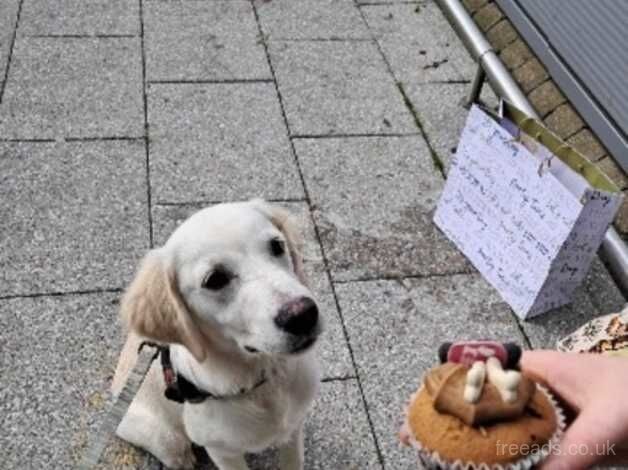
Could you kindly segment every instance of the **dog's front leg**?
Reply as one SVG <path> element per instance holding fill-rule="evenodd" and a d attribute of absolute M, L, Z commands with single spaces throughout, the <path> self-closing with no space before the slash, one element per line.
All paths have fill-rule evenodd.
<path fill-rule="evenodd" d="M 215 465 L 219 470 L 250 470 L 243 455 L 225 455 L 218 452 L 213 451 L 209 449 L 206 449 L 208 453 Z"/>
<path fill-rule="evenodd" d="M 304 461 L 303 430 L 302 424 L 294 433 L 289 441 L 279 448 L 280 470 L 302 470 Z"/>

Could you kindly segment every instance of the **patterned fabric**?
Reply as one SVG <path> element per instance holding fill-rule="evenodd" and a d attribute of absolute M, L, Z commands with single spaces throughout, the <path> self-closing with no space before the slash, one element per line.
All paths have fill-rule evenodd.
<path fill-rule="evenodd" d="M 557 349 L 560 351 L 575 352 L 584 352 L 601 353 L 628 357 L 628 303 L 621 312 L 612 314 L 597 318 L 587 323 L 571 334 L 557 342 Z"/>

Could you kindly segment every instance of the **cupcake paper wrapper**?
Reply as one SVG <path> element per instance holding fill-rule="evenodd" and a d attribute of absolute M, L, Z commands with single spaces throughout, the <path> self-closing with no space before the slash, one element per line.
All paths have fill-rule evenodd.
<path fill-rule="evenodd" d="M 541 451 L 533 453 L 517 461 L 505 464 L 493 464 L 469 462 L 464 462 L 460 460 L 452 461 L 445 460 L 435 451 L 431 451 L 423 447 L 415 438 L 410 429 L 408 419 L 408 406 L 405 411 L 403 428 L 409 437 L 409 443 L 417 450 L 420 463 L 425 468 L 429 470 L 528 470 L 539 464 L 543 460 L 549 456 L 550 450 L 556 448 L 563 435 L 566 425 L 564 413 L 550 392 L 544 387 L 537 384 L 537 386 L 547 397 L 556 413 L 557 429 L 546 444 L 541 447 Z M 413 402 L 416 397 L 421 390 L 420 388 L 410 399 L 409 404 Z"/>

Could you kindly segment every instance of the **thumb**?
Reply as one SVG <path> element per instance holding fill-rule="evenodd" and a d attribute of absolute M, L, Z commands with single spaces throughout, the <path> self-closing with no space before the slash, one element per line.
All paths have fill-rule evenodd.
<path fill-rule="evenodd" d="M 616 450 L 614 444 L 618 438 L 618 430 L 603 419 L 609 415 L 603 409 L 587 408 L 567 430 L 558 447 L 550 448 L 551 456 L 541 465 L 540 470 L 579 470 L 588 468 L 608 456 L 612 456 Z"/>
<path fill-rule="evenodd" d="M 524 351 L 520 362 L 522 372 L 539 382 L 546 385 L 571 407 L 579 411 L 585 403 L 585 387 L 590 383 L 590 377 L 596 376 L 596 369 L 590 370 L 584 355 L 544 350 Z"/>

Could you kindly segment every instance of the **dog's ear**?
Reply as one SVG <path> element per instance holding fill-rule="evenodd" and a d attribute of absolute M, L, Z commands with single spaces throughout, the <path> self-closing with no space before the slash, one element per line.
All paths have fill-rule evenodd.
<path fill-rule="evenodd" d="M 301 283 L 307 286 L 307 279 L 304 272 L 302 252 L 304 243 L 302 235 L 294 216 L 284 209 L 280 207 L 272 205 L 260 199 L 255 199 L 250 202 L 271 221 L 283 234 L 286 240 L 294 269 L 295 274 Z"/>
<path fill-rule="evenodd" d="M 135 277 L 123 297 L 121 304 L 121 318 L 128 328 L 149 339 L 161 343 L 180 343 L 190 351 L 197 361 L 202 362 L 206 356 L 206 340 L 197 325 L 194 317 L 182 298 L 179 289 L 175 271 L 170 264 L 158 250 L 153 250 L 145 256 Z"/>

